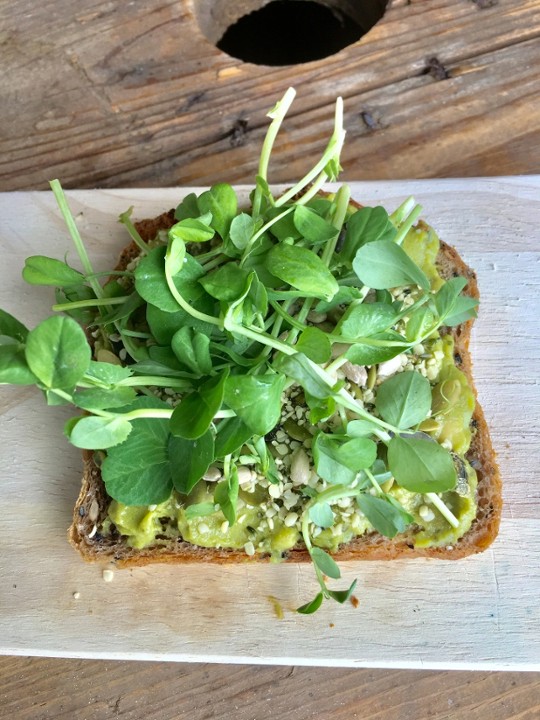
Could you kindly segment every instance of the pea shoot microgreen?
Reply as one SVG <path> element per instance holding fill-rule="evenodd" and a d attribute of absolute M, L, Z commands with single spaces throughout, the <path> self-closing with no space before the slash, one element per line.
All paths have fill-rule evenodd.
<path fill-rule="evenodd" d="M 269 114 L 272 121 L 262 148 L 251 208 L 239 207 L 236 191 L 223 182 L 200 194 L 189 193 L 176 208 L 174 225 L 151 241 L 143 239 L 131 219 L 132 207 L 119 217 L 140 253 L 135 269 L 95 273 L 59 181 L 50 184 L 76 249 L 81 269 L 40 254 L 28 258 L 22 274 L 26 283 L 55 287 L 57 313 L 29 330 L 8 312 L 0 310 L 0 384 L 37 385 L 49 404 L 69 403 L 85 412 L 65 423 L 65 435 L 78 448 L 106 451 L 100 470 L 109 497 L 127 505 L 156 505 L 176 494 L 188 496 L 212 464 L 219 466 L 221 479 L 213 488 L 213 502 L 193 502 L 185 509 L 188 520 L 220 512 L 231 527 L 237 520 L 241 467 L 248 464 L 271 485 L 281 484 L 284 477 L 268 435 L 281 426 L 282 411 L 292 387 L 301 392 L 311 425 L 307 431 L 311 467 L 324 489 L 304 483 L 302 512 L 297 525 L 313 563 L 320 590 L 314 599 L 297 609 L 300 614 L 314 613 L 327 598 L 344 604 L 356 587 L 356 579 L 346 590 L 330 590 L 326 581 L 341 578 L 339 566 L 316 538 L 335 527 L 339 501 L 349 498 L 376 531 L 389 538 L 406 531 L 415 520 L 385 485 L 394 481 L 403 489 L 427 496 L 452 525 L 456 519 L 439 495 L 457 485 L 452 454 L 418 428 L 432 411 L 432 386 L 415 368 L 380 381 L 374 403 L 363 402 L 339 373 L 345 364 L 370 368 L 369 377 L 375 380 L 378 365 L 399 355 L 414 356 L 414 348 L 436 336 L 440 327 L 459 324 L 475 316 L 476 301 L 463 294 L 467 280 L 457 277 L 433 287 L 426 274 L 406 251 L 405 242 L 422 209 L 410 197 L 390 216 L 383 207 L 354 208 L 346 184 L 333 195 L 319 195 L 324 183 L 337 178 L 344 137 L 342 100 L 337 100 L 333 133 L 321 157 L 299 182 L 276 198 L 267 180 L 273 143 L 296 93 L 291 88 Z M 396 287 L 413 294 L 411 304 L 396 300 Z M 325 321 L 311 322 L 311 313 L 325 314 Z"/>

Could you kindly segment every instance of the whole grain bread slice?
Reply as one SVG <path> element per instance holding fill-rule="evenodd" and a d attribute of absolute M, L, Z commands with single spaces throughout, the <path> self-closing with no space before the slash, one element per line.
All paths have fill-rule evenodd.
<path fill-rule="evenodd" d="M 116 532 L 101 534 L 99 529 L 106 517 L 110 499 L 107 494 L 93 452 L 84 451 L 82 487 L 75 506 L 73 520 L 68 532 L 68 540 L 86 561 L 114 562 L 117 567 L 140 566 L 152 563 L 195 563 L 208 562 L 217 564 L 260 561 L 266 561 L 267 557 L 259 554 L 249 557 L 243 551 L 223 548 L 206 548 L 193 545 L 180 538 L 161 539 L 154 545 L 141 549 L 135 549 L 128 546 L 125 539 Z M 476 472 L 478 480 L 477 493 L 477 514 L 469 531 L 451 546 L 415 548 L 412 536 L 405 533 L 393 539 L 386 538 L 375 532 L 367 533 L 342 546 L 332 556 L 337 560 L 385 560 L 401 558 L 431 557 L 454 560 L 485 550 L 495 538 L 498 532 L 502 507 L 502 495 L 501 480 L 489 431 L 482 409 L 477 401 L 472 418 L 473 439 L 466 457 Z M 459 275 L 467 279 L 465 293 L 475 298 L 479 297 L 476 275 L 464 262 L 454 248 L 442 241 L 436 264 L 443 279 Z M 454 360 L 457 367 L 465 373 L 475 394 L 469 345 L 472 320 L 450 330 L 454 340 Z M 144 241 L 152 241 L 159 231 L 168 229 L 175 223 L 173 210 L 152 219 L 140 221 L 135 225 Z M 124 269 L 140 252 L 134 242 L 122 251 L 116 270 Z M 303 545 L 289 551 L 283 559 L 287 562 L 305 562 L 312 560 Z"/>

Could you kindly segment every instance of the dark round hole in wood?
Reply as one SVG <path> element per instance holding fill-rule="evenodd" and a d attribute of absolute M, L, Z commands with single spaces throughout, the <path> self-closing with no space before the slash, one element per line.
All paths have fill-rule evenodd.
<path fill-rule="evenodd" d="M 388 0 L 284 0 L 200 0 L 197 9 L 199 23 L 204 34 L 224 52 L 243 61 L 263 65 L 280 66 L 304 63 L 327 57 L 356 42 L 383 17 Z"/>

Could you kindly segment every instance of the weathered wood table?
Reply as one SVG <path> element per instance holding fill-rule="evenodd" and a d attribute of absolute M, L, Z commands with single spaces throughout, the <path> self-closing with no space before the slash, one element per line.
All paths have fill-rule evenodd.
<path fill-rule="evenodd" d="M 540 172 L 540 4 L 539 0 L 395 0 L 369 34 L 335 55 L 305 64 L 271 67 L 245 63 L 218 50 L 214 44 L 225 20 L 235 21 L 242 7 L 254 9 L 256 2 L 216 2 L 213 16 L 208 2 L 169 0 L 117 3 L 107 0 L 21 0 L 0 3 L 0 190 L 46 189 L 49 178 L 59 177 L 67 188 L 205 185 L 223 179 L 236 183 L 251 182 L 256 170 L 258 150 L 267 125 L 265 113 L 290 84 L 296 87 L 299 95 L 277 143 L 270 174 L 273 182 L 287 182 L 300 175 L 315 152 L 320 152 L 328 135 L 336 94 L 344 96 L 347 143 L 342 160 L 346 180 L 514 175 Z M 533 720 L 540 712 L 540 681 L 537 673 L 439 672 L 195 665 L 17 658 L 1 658 L 0 716 L 25 719 L 58 718 L 217 718 L 374 718 Z M 327 1 L 337 10 L 357 5 Z"/>

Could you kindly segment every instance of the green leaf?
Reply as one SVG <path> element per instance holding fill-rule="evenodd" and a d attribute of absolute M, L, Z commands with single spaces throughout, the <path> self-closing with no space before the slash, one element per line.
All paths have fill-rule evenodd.
<path fill-rule="evenodd" d="M 214 459 L 214 440 L 212 432 L 209 430 L 196 440 L 170 436 L 168 448 L 170 468 L 173 484 L 176 490 L 183 494 L 189 494 L 202 477 Z"/>
<path fill-rule="evenodd" d="M 197 376 L 208 375 L 212 369 L 212 363 L 210 353 L 210 340 L 208 336 L 195 330 L 185 325 L 176 332 L 171 341 L 171 346 L 174 353 L 178 360 Z"/>
<path fill-rule="evenodd" d="M 241 251 L 245 250 L 255 231 L 255 222 L 249 214 L 245 213 L 241 213 L 232 220 L 230 227 L 230 240 L 237 249 Z"/>
<path fill-rule="evenodd" d="M 268 294 L 265 286 L 254 273 L 247 297 L 247 299 L 251 304 L 253 311 L 259 314 L 264 318 L 268 310 Z"/>
<path fill-rule="evenodd" d="M 409 321 L 407 324 L 405 334 L 406 338 L 409 342 L 414 343 L 418 341 L 426 335 L 435 326 L 436 316 L 429 304 L 420 307 L 409 316 Z"/>
<path fill-rule="evenodd" d="M 375 295 L 377 302 L 383 303 L 389 305 L 391 305 L 395 302 L 391 294 L 388 290 L 376 290 Z"/>
<path fill-rule="evenodd" d="M 225 313 L 223 320 L 223 324 L 226 329 L 232 332 L 236 330 L 235 324 L 236 325 L 242 324 L 244 313 L 244 301 L 250 292 L 252 284 L 256 277 L 254 272 L 250 271 L 245 280 L 244 288 L 239 293 L 236 298 L 231 301 Z"/>
<path fill-rule="evenodd" d="M 232 222 L 237 213 L 237 198 L 233 189 L 229 184 L 221 183 L 213 186 L 207 191 L 202 193 L 197 200 L 200 212 L 205 213 L 211 213 L 212 217 L 211 226 L 218 232 L 222 239 L 226 240 L 229 235 L 229 230 Z"/>
<path fill-rule="evenodd" d="M 321 548 L 317 547 L 313 547 L 310 551 L 311 558 L 315 564 L 323 574 L 333 579 L 339 579 L 341 576 L 340 569 L 332 557 Z"/>
<path fill-rule="evenodd" d="M 181 366 L 173 352 L 170 346 L 162 346 L 152 345 L 148 348 L 148 352 L 150 360 L 156 362 L 177 372 L 185 375 L 185 371 L 183 372 Z M 139 371 L 139 367 L 141 363 L 137 363 L 137 371 Z M 156 374 L 162 374 L 162 371 L 161 371 Z"/>
<path fill-rule="evenodd" d="M 165 277 L 169 273 L 171 277 L 181 272 L 187 251 L 185 241 L 180 237 L 169 232 L 169 243 L 168 243 L 165 255 Z"/>
<path fill-rule="evenodd" d="M 395 537 L 398 533 L 404 532 L 409 524 L 414 522 L 414 518 L 403 509 L 398 503 L 394 504 L 386 498 L 376 497 L 366 493 L 361 493 L 357 498 L 357 502 L 361 510 L 371 524 L 378 532 L 387 537 L 391 538 Z"/>
<path fill-rule="evenodd" d="M 361 292 L 357 287 L 344 286 L 340 286 L 335 296 L 329 301 L 320 300 L 315 307 L 316 312 L 322 313 L 330 310 L 340 305 L 349 305 L 353 300 L 362 298 Z"/>
<path fill-rule="evenodd" d="M 351 216 L 347 222 L 345 239 L 343 247 L 339 255 L 342 260 L 348 263 L 352 263 L 359 248 L 367 243 L 382 240 L 393 241 L 397 231 L 390 220 L 387 212 L 382 206 L 375 207 L 364 207 L 359 209 Z"/>
<path fill-rule="evenodd" d="M 192 440 L 197 439 L 206 433 L 222 404 L 224 397 L 225 385 L 229 371 L 227 367 L 221 374 L 209 379 L 198 390 L 184 397 L 174 410 L 170 422 L 170 430 L 173 435 Z"/>
<path fill-rule="evenodd" d="M 313 600 L 297 608 L 296 612 L 303 614 L 312 614 L 316 612 L 320 607 L 323 601 L 323 595 L 320 591 Z"/>
<path fill-rule="evenodd" d="M 320 432 L 316 437 L 312 447 L 312 451 L 316 470 L 319 476 L 331 484 L 335 484 L 350 485 L 356 477 L 357 471 L 352 470 L 344 464 L 339 456 L 339 452 L 340 442 L 329 435 Z"/>
<path fill-rule="evenodd" d="M 330 271 L 320 258 L 311 250 L 298 246 L 281 243 L 276 245 L 269 251 L 266 261 L 266 266 L 270 273 L 300 291 L 307 297 L 316 297 L 327 301 L 331 300 L 338 291 L 339 287 L 336 280 Z"/>
<path fill-rule="evenodd" d="M 13 338 L 22 343 L 25 343 L 29 330 L 13 316 L 6 312 L 0 309 L 0 336 L 5 336 Z"/>
<path fill-rule="evenodd" d="M 225 391 L 224 400 L 227 406 L 233 410 L 252 431 L 255 435 L 264 435 L 274 428 L 279 421 L 281 413 L 281 396 L 287 379 L 282 374 L 272 374 L 270 375 L 240 375 L 230 376 L 225 383 Z"/>
<path fill-rule="evenodd" d="M 328 362 L 331 356 L 331 344 L 327 334 L 320 329 L 316 327 L 309 326 L 301 333 L 296 344 L 295 348 L 298 352 L 302 353 L 315 363 L 320 364 Z"/>
<path fill-rule="evenodd" d="M 88 369 L 86 373 L 86 377 L 95 379 L 108 385 L 114 385 L 132 376 L 133 372 L 130 368 L 103 362 L 91 361 Z"/>
<path fill-rule="evenodd" d="M 394 436 L 388 446 L 388 460 L 389 468 L 398 484 L 413 493 L 442 492 L 453 489 L 457 481 L 456 471 L 451 455 L 441 446 L 433 441 L 407 437 Z"/>
<path fill-rule="evenodd" d="M 310 200 L 309 200 L 305 207 L 311 208 L 313 210 L 320 216 L 325 219 L 328 218 L 331 212 L 335 208 L 335 204 L 327 198 L 317 196 Z"/>
<path fill-rule="evenodd" d="M 391 331 L 389 332 L 376 334 L 371 337 L 372 340 L 377 340 L 397 342 L 403 342 L 403 346 L 374 346 L 362 343 L 358 343 L 350 346 L 344 355 L 351 363 L 359 365 L 370 366 L 386 361 L 404 352 L 408 347 L 403 337 L 397 333 Z"/>
<path fill-rule="evenodd" d="M 199 282 L 204 288 L 208 294 L 217 299 L 226 302 L 231 302 L 238 299 L 245 293 L 247 280 L 251 272 L 241 267 L 235 262 L 229 262 L 219 268 L 211 273 L 201 278 Z"/>
<path fill-rule="evenodd" d="M 108 495 L 119 502 L 129 505 L 144 505 L 159 504 L 169 498 L 173 487 L 169 463 L 168 444 L 169 432 L 167 419 L 141 418 L 132 421 L 132 431 L 124 442 L 109 449 L 100 469 Z M 146 397 L 139 397 L 131 404 L 122 409 L 123 412 L 144 408 L 169 408 L 166 404 L 154 398 Z"/>
<path fill-rule="evenodd" d="M 332 526 L 334 522 L 334 514 L 329 504 L 325 502 L 319 502 L 310 507 L 309 512 L 309 519 L 321 528 L 328 528 Z"/>
<path fill-rule="evenodd" d="M 95 295 L 92 289 L 85 285 L 80 285 L 76 286 L 70 286 L 63 288 L 56 287 L 54 292 L 56 301 L 59 304 L 70 303 L 82 300 L 91 300 L 95 299 Z M 85 324 L 95 322 L 96 318 L 96 307 L 87 307 L 89 308 L 69 309 L 63 311 L 78 322 Z"/>
<path fill-rule="evenodd" d="M 233 417 L 220 420 L 217 427 L 218 431 L 215 440 L 215 456 L 219 459 L 235 452 L 243 446 L 253 435 L 251 428 L 246 425 L 239 417 Z"/>
<path fill-rule="evenodd" d="M 430 287 L 429 280 L 421 269 L 414 263 L 400 246 L 389 240 L 378 240 L 362 246 L 358 251 L 353 262 L 353 269 L 361 281 L 370 288 L 379 289 L 387 289 L 405 285 L 418 285 L 427 292 Z"/>
<path fill-rule="evenodd" d="M 73 394 L 73 402 L 78 407 L 90 411 L 108 409 L 121 407 L 133 401 L 137 395 L 133 387 L 121 386 L 114 388 L 107 389 L 97 388 L 78 388 Z"/>
<path fill-rule="evenodd" d="M 319 399 L 326 399 L 334 394 L 332 387 L 321 378 L 314 370 L 310 360 L 302 353 L 296 353 L 293 355 L 286 355 L 282 354 L 278 355 L 273 364 L 275 368 L 297 382 L 313 397 Z"/>
<path fill-rule="evenodd" d="M 85 279 L 84 275 L 61 261 L 41 255 L 27 257 L 22 273 L 23 279 L 28 283 L 34 285 L 47 285 L 60 287 L 64 287 L 83 284 Z"/>
<path fill-rule="evenodd" d="M 397 313 L 392 306 L 382 303 L 374 302 L 376 303 L 365 303 L 358 305 L 352 305 L 346 311 L 336 327 L 335 332 L 346 338 L 354 339 L 358 337 L 368 337 L 387 330 L 394 324 Z"/>
<path fill-rule="evenodd" d="M 432 400 L 430 382 L 417 371 L 407 371 L 395 375 L 384 381 L 378 389 L 375 404 L 376 409 L 385 421 L 401 429 L 405 429 L 415 426 L 424 420 L 430 411 Z"/>
<path fill-rule="evenodd" d="M 187 506 L 184 511 L 184 515 L 187 520 L 189 520 L 210 515 L 215 512 L 215 503 L 206 502 L 204 503 L 199 503 Z"/>
<path fill-rule="evenodd" d="M 452 277 L 447 280 L 437 292 L 434 297 L 435 305 L 440 318 L 443 319 L 451 313 L 460 294 L 467 284 L 467 280 L 462 277 Z"/>
<path fill-rule="evenodd" d="M 478 300 L 474 298 L 466 296 L 459 296 L 457 299 L 452 311 L 444 320 L 444 324 L 450 327 L 458 325 L 470 319 L 477 317 L 477 312 Z"/>
<path fill-rule="evenodd" d="M 329 597 L 342 604 L 348 600 L 351 596 L 355 589 L 357 584 L 357 580 L 355 579 L 347 590 L 342 591 L 338 591 L 332 590 L 327 589 L 327 593 Z"/>
<path fill-rule="evenodd" d="M 28 367 L 25 356 L 24 348 L 16 342 L 13 344 L 4 344 L 0 345 L 0 384 L 27 385 L 31 385 L 38 382 L 36 376 L 32 373 Z"/>
<path fill-rule="evenodd" d="M 314 441 L 312 450 L 316 469 L 318 474 L 329 483 L 349 485 L 356 477 L 359 471 L 372 465 L 376 458 L 377 446 L 372 440 L 364 437 L 351 439 L 344 441 L 336 436 L 319 432 Z"/>
<path fill-rule="evenodd" d="M 200 213 L 197 201 L 197 197 L 195 193 L 190 193 L 185 197 L 177 207 L 175 211 L 175 219 L 180 220 L 188 218 L 194 218 L 199 217 Z"/>
<path fill-rule="evenodd" d="M 268 254 L 274 246 L 267 233 L 256 240 L 250 250 L 250 252 L 243 264 L 244 268 L 255 271 L 259 280 L 269 289 L 280 287 L 282 283 L 280 279 L 271 274 L 266 265 Z"/>
<path fill-rule="evenodd" d="M 300 235 L 313 244 L 320 244 L 325 243 L 335 238 L 339 231 L 333 225 L 323 218 L 313 209 L 301 205 L 297 205 L 294 210 L 293 217 L 294 224 Z"/>
<path fill-rule="evenodd" d="M 47 388 L 51 388 L 71 390 L 83 376 L 89 368 L 91 357 L 91 351 L 84 332 L 80 326 L 71 318 L 62 316 L 53 316 L 43 321 L 27 335 L 25 352 L 26 360 L 30 369 L 34 374 Z"/>
<path fill-rule="evenodd" d="M 376 459 L 377 449 L 376 443 L 365 437 L 353 438 L 342 443 L 339 447 L 337 455 L 341 463 L 356 472 L 362 469 L 370 467 Z"/>
<path fill-rule="evenodd" d="M 178 308 L 176 312 L 166 312 L 149 303 L 146 309 L 146 317 L 151 333 L 160 345 L 169 345 L 178 329 L 186 325 L 207 335 L 211 335 L 214 328 L 211 324 L 198 320 L 182 309 Z M 210 315 L 214 314 L 214 300 L 207 295 L 203 293 L 199 299 L 191 303 L 195 309 Z"/>
<path fill-rule="evenodd" d="M 145 304 L 143 299 L 139 296 L 137 292 L 134 292 L 129 295 L 124 303 L 115 307 L 113 311 L 105 315 L 92 319 L 92 323 L 100 326 L 112 324 L 122 320 L 126 320 L 140 307 Z"/>
<path fill-rule="evenodd" d="M 335 414 L 336 410 L 336 402 L 333 397 L 329 397 L 322 399 L 313 397 L 305 390 L 305 397 L 307 405 L 310 409 L 309 420 L 312 425 L 315 425 L 322 421 L 327 420 Z"/>
<path fill-rule="evenodd" d="M 281 241 L 288 239 L 296 240 L 301 238 L 302 236 L 296 227 L 294 221 L 292 209 L 289 213 L 272 224 L 270 228 L 270 233 Z M 279 207 L 273 207 L 269 209 L 266 216 L 268 221 L 273 219 L 291 207 L 290 205 Z"/>
<path fill-rule="evenodd" d="M 165 275 L 165 257 L 167 249 L 164 245 L 155 248 L 142 258 L 135 271 L 135 287 L 140 296 L 148 303 L 156 306 L 163 311 L 171 313 L 179 311 L 179 306 L 169 290 Z M 178 291 L 187 302 L 192 302 L 200 298 L 204 291 L 198 280 L 205 272 L 201 265 L 190 255 L 186 253 L 181 271 L 172 277 L 174 284 Z"/>
<path fill-rule="evenodd" d="M 71 443 L 76 447 L 84 449 L 105 449 L 117 446 L 125 441 L 132 431 L 132 424 L 120 417 L 107 418 L 96 416 L 90 416 L 88 417 L 83 417 L 73 426 L 69 425 L 68 430 L 69 432 L 68 437 Z"/>
<path fill-rule="evenodd" d="M 220 505 L 221 510 L 231 526 L 236 522 L 236 510 L 238 497 L 239 485 L 238 475 L 236 467 L 233 465 L 228 479 L 217 483 L 214 495 L 214 499 L 215 503 Z"/>
<path fill-rule="evenodd" d="M 178 239 L 186 243 L 192 242 L 199 243 L 207 242 L 213 238 L 215 234 L 215 230 L 209 225 L 212 219 L 210 214 L 197 218 L 186 218 L 179 221 L 169 229 L 168 234 L 170 240 Z"/>
<path fill-rule="evenodd" d="M 373 433 L 379 426 L 375 423 L 368 420 L 361 419 L 350 421 L 347 425 L 347 436 L 354 438 L 367 437 L 372 435 Z"/>

